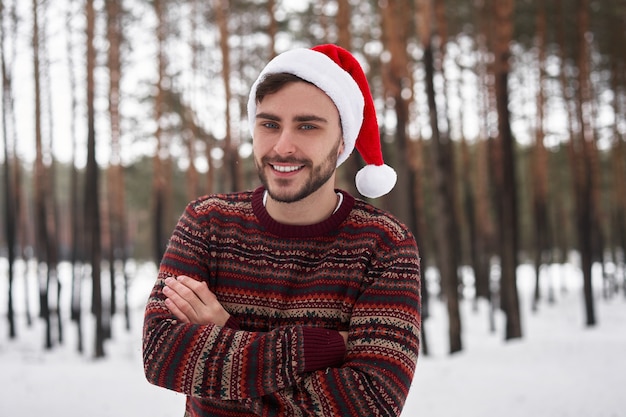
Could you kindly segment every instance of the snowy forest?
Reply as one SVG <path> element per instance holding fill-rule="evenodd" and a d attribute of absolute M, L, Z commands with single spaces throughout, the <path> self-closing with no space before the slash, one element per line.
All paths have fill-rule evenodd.
<path fill-rule="evenodd" d="M 135 278 L 128 262 L 159 262 L 171 232 L 185 204 L 203 194 L 248 189 L 257 186 L 245 110 L 249 88 L 266 61 L 290 47 L 334 43 L 354 52 L 366 71 L 375 99 L 387 163 L 398 171 L 398 184 L 391 194 L 371 202 L 390 211 L 412 229 L 420 248 L 423 270 L 435 271 L 423 289 L 423 320 L 428 321 L 430 299 L 444 300 L 450 354 L 464 350 L 460 303 L 465 297 L 485 301 L 505 316 L 502 340 L 522 338 L 517 279 L 520 264 L 532 265 L 535 278 L 533 308 L 553 301 L 558 288 L 548 280 L 547 265 L 569 263 L 573 252 L 582 277 L 580 302 L 585 326 L 600 326 L 591 271 L 598 265 L 602 278 L 602 298 L 626 297 L 626 0 L 389 0 L 367 1 L 337 0 L 80 0 L 0 0 L 0 55 L 2 78 L 0 176 L 0 280 L 7 280 L 6 305 L 0 306 L 8 331 L 0 339 L 19 339 L 24 327 L 43 321 L 42 348 L 53 349 L 64 342 L 64 334 L 75 331 L 78 352 L 89 342 L 95 357 L 106 357 L 105 342 L 113 337 L 112 316 L 123 316 L 128 330 L 131 325 L 127 290 Z M 355 154 L 340 169 L 338 186 L 356 195 L 351 179 L 363 163 Z M 26 287 L 28 274 L 38 277 L 23 300 L 16 300 L 16 286 Z M 71 275 L 70 288 L 61 288 L 60 270 Z M 423 327 L 422 350 L 428 356 L 429 336 Z M 38 296 L 35 303 L 27 295 L 34 290 Z"/>

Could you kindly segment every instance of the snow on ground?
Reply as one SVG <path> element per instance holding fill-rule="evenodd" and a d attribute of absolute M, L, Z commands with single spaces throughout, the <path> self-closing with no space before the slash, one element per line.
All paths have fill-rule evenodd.
<path fill-rule="evenodd" d="M 518 281 L 524 331 L 523 339 L 507 342 L 503 340 L 503 316 L 496 314 L 496 333 L 489 332 L 488 305 L 480 304 L 475 311 L 469 301 L 462 304 L 463 351 L 452 356 L 447 353 L 447 318 L 444 305 L 432 298 L 431 316 L 425 323 L 431 355 L 420 357 L 414 381 L 402 416 L 449 417 L 453 416 L 476 417 L 625 417 L 624 387 L 626 382 L 626 299 L 623 294 L 608 300 L 602 300 L 598 278 L 596 288 L 596 312 L 599 325 L 592 328 L 585 328 L 579 271 L 570 264 L 553 267 L 551 277 L 558 286 L 556 305 L 542 303 L 537 313 L 531 313 L 532 272 L 528 266 L 521 266 Z M 144 379 L 141 361 L 141 324 L 144 304 L 156 273 L 153 267 L 138 268 L 131 287 L 132 329 L 126 333 L 120 315 L 114 321 L 114 340 L 106 344 L 107 359 L 92 360 L 93 339 L 89 333 L 85 337 L 87 353 L 81 356 L 75 353 L 76 331 L 74 324 L 65 324 L 65 343 L 48 352 L 42 350 L 43 325 L 38 319 L 32 328 L 26 328 L 22 312 L 19 317 L 19 338 L 13 341 L 7 338 L 6 307 L 7 282 L 5 264 L 0 265 L 0 416 L 103 417 L 120 416 L 170 417 L 183 415 L 184 396 L 148 384 Z M 66 282 L 61 298 L 68 297 L 69 287 Z M 568 288 L 567 294 L 560 291 L 561 283 Z M 16 286 L 16 293 L 23 290 Z"/>

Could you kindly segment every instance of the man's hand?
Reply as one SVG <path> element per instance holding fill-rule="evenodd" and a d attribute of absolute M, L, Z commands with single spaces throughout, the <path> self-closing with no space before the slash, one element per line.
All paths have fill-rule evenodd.
<path fill-rule="evenodd" d="M 210 291 L 206 283 L 198 281 L 186 276 L 180 276 L 175 279 L 170 277 L 165 280 L 166 285 L 163 290 L 164 294 L 167 298 L 164 303 L 174 315 L 180 320 L 186 323 L 201 324 L 212 324 L 224 326 L 230 317 L 230 315 L 223 307 L 217 299 L 214 293 Z"/>

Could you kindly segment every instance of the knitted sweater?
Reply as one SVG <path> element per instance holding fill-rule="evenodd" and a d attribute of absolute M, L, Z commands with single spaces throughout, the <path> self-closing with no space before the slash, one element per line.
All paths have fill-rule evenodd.
<path fill-rule="evenodd" d="M 204 197 L 188 205 L 173 232 L 145 311 L 143 351 L 145 373 L 149 382 L 187 395 L 185 416 L 285 416 L 370 417 L 399 415 L 407 397 L 418 357 L 420 325 L 420 277 L 418 251 L 413 237 L 408 229 L 388 214 L 343 192 L 343 203 L 331 217 L 318 224 L 307 226 L 286 225 L 275 222 L 263 207 L 263 188 L 252 191 Z M 185 275 L 205 281 L 232 318 L 225 326 L 186 324 L 176 320 L 164 304 L 163 290 L 165 278 Z M 338 331 L 348 331 L 348 349 Z"/>

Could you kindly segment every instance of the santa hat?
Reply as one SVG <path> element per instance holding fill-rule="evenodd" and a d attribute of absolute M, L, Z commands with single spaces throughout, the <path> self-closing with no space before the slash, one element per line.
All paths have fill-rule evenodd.
<path fill-rule="evenodd" d="M 344 143 L 344 151 L 338 157 L 337 166 L 341 165 L 350 155 L 355 146 L 367 165 L 357 172 L 355 180 L 357 190 L 366 197 L 377 198 L 391 191 L 396 183 L 397 175 L 391 167 L 384 164 L 376 113 L 372 97 L 366 77 L 359 63 L 351 53 L 337 45 L 327 44 L 317 46 L 311 49 L 300 48 L 287 51 L 277 56 L 269 62 L 251 88 L 247 107 L 249 127 L 252 134 L 254 129 L 256 113 L 256 92 L 258 84 L 269 74 L 280 73 L 287 73 L 295 75 L 315 85 L 327 94 L 337 107 L 341 121 Z"/>

